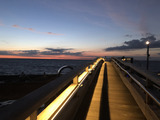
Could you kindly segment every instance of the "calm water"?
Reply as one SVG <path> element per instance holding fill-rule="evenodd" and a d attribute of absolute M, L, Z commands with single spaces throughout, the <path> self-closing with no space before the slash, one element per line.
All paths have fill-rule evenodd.
<path fill-rule="evenodd" d="M 0 75 L 18 75 L 22 73 L 23 71 L 26 74 L 44 74 L 44 71 L 47 74 L 53 74 L 57 73 L 58 69 L 63 66 L 65 65 L 69 65 L 73 67 L 77 67 L 85 63 L 89 62 L 89 60 L 63 60 L 41 59 L 0 59 Z"/>
<path fill-rule="evenodd" d="M 0 59 L 0 75 L 18 75 L 22 73 L 23 71 L 26 74 L 44 74 L 44 71 L 47 74 L 53 74 L 57 73 L 58 69 L 61 67 L 65 65 L 69 65 L 73 67 L 77 67 L 85 63 L 89 62 L 89 60 L 61 60 L 43 59 Z M 160 61 L 150 61 L 149 66 L 149 70 L 154 73 L 156 74 L 160 73 Z M 134 62 L 133 64 L 145 70 L 146 68 L 146 61 L 142 61 L 134 60 Z"/>
<path fill-rule="evenodd" d="M 159 72 L 160 74 L 160 61 L 149 61 L 149 71 L 155 74 L 156 76 Z M 140 60 L 138 61 L 139 60 L 134 60 L 133 64 L 138 67 L 144 70 L 146 70 L 147 62 L 145 61 Z"/>

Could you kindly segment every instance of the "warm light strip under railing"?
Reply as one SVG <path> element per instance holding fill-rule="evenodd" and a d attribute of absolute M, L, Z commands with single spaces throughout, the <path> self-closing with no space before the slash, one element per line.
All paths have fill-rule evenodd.
<path fill-rule="evenodd" d="M 47 106 L 47 108 L 46 108 L 37 116 L 37 120 L 48 120 L 52 114 L 56 112 L 57 110 L 67 98 L 75 88 L 77 85 L 75 84 L 71 84 L 68 88 L 63 91 L 52 103 Z"/>
<path fill-rule="evenodd" d="M 96 64 L 96 65 L 87 71 L 84 71 L 78 78 L 78 84 L 72 83 L 74 84 L 72 84 L 63 91 L 55 100 L 51 103 L 37 116 L 37 120 L 45 120 L 49 119 L 53 120 L 63 108 L 66 104 L 74 95 L 81 86 L 84 81 L 89 74 L 92 70 L 92 69 L 96 67 L 101 59 L 98 59 L 95 64 Z"/>
<path fill-rule="evenodd" d="M 86 77 L 85 78 L 81 80 L 81 82 L 77 85 L 76 89 L 73 90 L 73 91 L 68 98 L 67 100 L 66 98 L 66 100 L 62 106 L 60 108 L 51 119 L 52 120 L 54 120 L 58 114 L 63 108 L 67 103 L 68 101 L 69 103 L 69 101 L 75 94 L 81 86 Z"/>
<path fill-rule="evenodd" d="M 89 72 L 86 71 L 82 73 L 78 78 L 78 83 L 80 83 L 84 78 L 84 77 L 88 76 Z"/>
<path fill-rule="evenodd" d="M 119 68 L 129 75 L 132 80 L 139 86 L 143 89 L 145 93 L 149 95 L 157 104 L 159 107 L 160 105 L 160 101 L 147 90 L 140 82 L 136 79 L 127 71 L 123 68 L 113 59 L 112 59 L 119 67 Z"/>
<path fill-rule="evenodd" d="M 77 89 L 73 89 L 75 90 L 73 91 L 65 102 L 57 112 L 52 118 L 51 120 L 55 120 L 54 119 L 58 114 L 60 111 L 70 99 L 71 99 L 81 86 L 84 81 L 91 71 L 91 70 L 91 69 L 87 71 L 89 72 L 84 72 L 78 77 L 78 81 L 80 81 L 76 88 Z M 100 61 L 99 59 L 98 63 Z"/>
<path fill-rule="evenodd" d="M 68 98 L 67 100 L 66 98 L 66 100 L 62 106 L 60 108 L 51 119 L 52 120 L 54 120 L 58 114 L 67 103 L 74 95 L 78 90 L 81 86 L 83 82 L 87 76 L 84 76 L 83 80 L 82 78 L 81 81 L 73 91 Z"/>
<path fill-rule="evenodd" d="M 80 81 L 85 77 L 87 77 L 90 72 L 94 69 L 95 69 L 95 68 L 98 64 L 101 59 L 102 59 L 104 58 L 99 58 L 92 67 L 93 68 L 88 69 L 88 71 L 84 71 L 78 78 L 78 82 L 82 82 Z"/>

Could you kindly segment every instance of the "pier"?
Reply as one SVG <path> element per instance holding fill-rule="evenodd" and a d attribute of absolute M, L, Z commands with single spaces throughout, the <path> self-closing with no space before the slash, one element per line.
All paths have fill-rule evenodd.
<path fill-rule="evenodd" d="M 108 63 L 104 63 L 99 76 L 96 87 L 93 94 L 92 101 L 89 108 L 86 119 L 89 120 L 99 120 L 100 118 L 104 118 L 114 120 L 137 120 L 142 120 L 145 118 L 143 114 L 130 93 L 121 80 L 120 76 L 116 73 L 111 63 L 107 62 Z M 106 100 L 102 103 L 107 102 L 105 107 L 101 106 L 101 98 L 105 98 L 105 96 L 109 99 L 104 99 Z M 103 74 L 107 74 L 107 79 L 102 78 Z M 104 87 L 108 87 L 103 89 L 103 82 L 107 84 L 109 84 Z M 106 90 L 105 93 L 107 94 L 102 94 L 103 91 Z M 104 111 L 103 114 L 100 114 L 101 111 Z M 107 71 L 103 70 L 107 67 Z M 100 111 L 101 107 L 103 107 L 102 110 L 101 109 Z M 108 73 L 104 73 L 104 71 L 106 72 Z M 108 96 L 106 96 L 107 95 L 108 93 Z M 105 108 L 107 109 L 104 109 Z"/>
<path fill-rule="evenodd" d="M 160 120 L 160 80 L 151 75 L 147 71 L 143 71 L 137 68 L 130 63 L 127 63 L 117 58 L 113 58 L 109 61 L 107 61 L 103 58 L 99 58 L 91 62 L 76 69 L 75 69 L 66 75 L 59 76 L 56 80 L 50 82 L 29 94 L 18 100 L 12 104 L 0 109 L 0 119 L 5 120 L 64 120 Z"/>

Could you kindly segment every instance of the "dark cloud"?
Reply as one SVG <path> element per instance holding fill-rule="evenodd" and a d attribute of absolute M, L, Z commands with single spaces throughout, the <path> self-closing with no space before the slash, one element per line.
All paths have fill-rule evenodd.
<path fill-rule="evenodd" d="M 160 55 L 160 53 L 156 53 L 159 55 Z"/>
<path fill-rule="evenodd" d="M 23 50 L 25 51 L 20 50 L 17 50 L 13 51 L 0 51 L 0 55 L 8 55 L 21 56 L 36 56 L 40 53 L 39 52 L 38 50 Z"/>
<path fill-rule="evenodd" d="M 125 37 L 132 38 L 132 35 L 126 34 Z"/>
<path fill-rule="evenodd" d="M 0 51 L 0 55 L 16 55 L 11 51 Z"/>
<path fill-rule="evenodd" d="M 84 52 L 77 52 L 73 53 L 69 52 L 67 52 L 63 54 L 68 55 L 78 56 L 82 56 L 82 53 Z"/>
<path fill-rule="evenodd" d="M 72 48 L 66 49 L 61 48 L 57 49 L 51 48 L 45 48 L 48 50 L 53 52 L 54 53 L 65 53 L 63 52 L 70 50 L 74 50 Z"/>
<path fill-rule="evenodd" d="M 36 58 L 36 56 L 45 55 L 64 55 L 79 56 L 83 56 L 82 53 L 84 52 L 70 52 L 70 50 L 75 50 L 71 48 L 67 49 L 59 48 L 61 49 L 47 48 L 46 47 L 46 51 L 32 50 L 22 50 L 8 51 L 0 51 L 0 55 L 7 55 L 22 56 L 31 56 L 31 57 L 35 56 Z"/>
<path fill-rule="evenodd" d="M 127 50 L 133 50 L 146 48 L 146 44 L 145 44 L 148 39 L 150 42 L 150 48 L 160 48 L 160 40 L 156 40 L 155 36 L 153 35 L 143 38 L 139 39 L 141 40 L 137 39 L 134 39 L 129 41 L 125 41 L 122 46 L 110 47 L 105 49 L 105 51 L 114 51 L 118 50 L 122 51 Z"/>
<path fill-rule="evenodd" d="M 39 50 L 26 50 L 24 51 L 20 51 L 22 52 L 17 55 L 24 56 L 36 56 L 40 53 Z"/>
<path fill-rule="evenodd" d="M 51 48 L 45 48 L 48 50 L 46 51 L 41 52 L 42 55 L 68 55 L 81 56 L 83 52 L 73 52 L 75 53 L 69 51 L 71 50 L 75 50 L 71 48 L 65 49 L 61 48 L 57 49 Z"/>
<path fill-rule="evenodd" d="M 156 36 L 154 34 L 150 33 L 142 33 L 141 36 L 145 37 L 152 36 Z"/>

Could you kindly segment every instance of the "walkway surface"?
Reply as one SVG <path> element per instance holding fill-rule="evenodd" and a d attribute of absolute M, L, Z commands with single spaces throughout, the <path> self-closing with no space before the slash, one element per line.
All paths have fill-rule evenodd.
<path fill-rule="evenodd" d="M 97 83 L 95 87 L 95 88 L 92 99 L 90 105 L 89 110 L 87 114 L 86 120 L 98 120 L 100 116 L 99 112 L 100 113 L 101 98 L 103 84 L 104 72 L 105 67 L 105 63 L 103 63 L 103 64 L 100 71 Z"/>
<path fill-rule="evenodd" d="M 123 83 L 121 79 L 115 70 L 110 62 L 104 62 L 107 64 L 103 64 L 99 75 L 98 79 L 93 95 L 90 106 L 89 105 L 89 110 L 86 117 L 86 120 L 106 120 L 104 119 L 109 120 L 145 120 L 145 118 L 143 114 L 140 109 L 136 103 L 134 99 L 126 87 Z"/>

